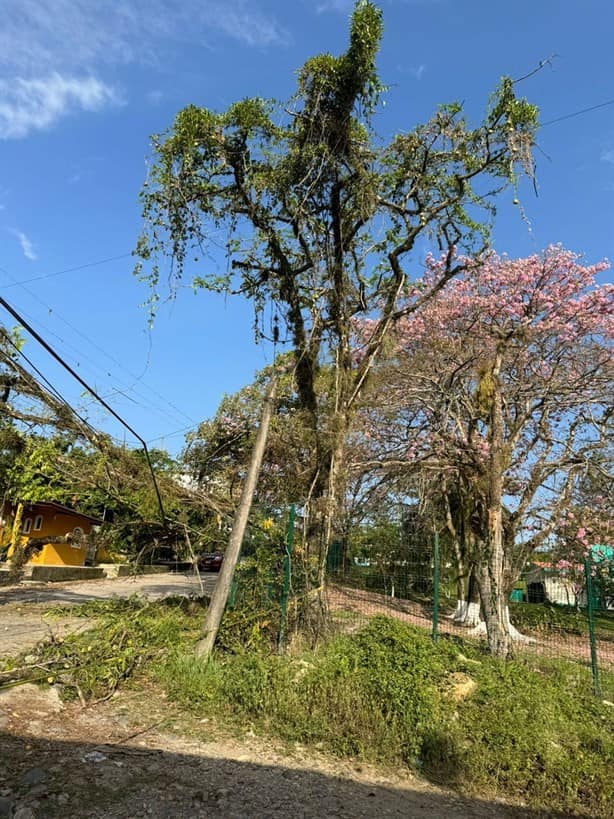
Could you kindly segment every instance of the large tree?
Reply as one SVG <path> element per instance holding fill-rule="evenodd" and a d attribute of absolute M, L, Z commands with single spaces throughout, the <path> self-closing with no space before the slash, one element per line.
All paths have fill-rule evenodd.
<path fill-rule="evenodd" d="M 611 431 L 611 397 L 614 391 L 612 345 L 614 337 L 614 306 L 612 285 L 596 285 L 595 276 L 605 265 L 584 266 L 577 256 L 555 245 L 541 255 L 515 260 L 491 254 L 483 263 L 470 266 L 417 313 L 398 322 L 393 356 L 381 376 L 388 380 L 384 402 L 380 395 L 368 415 L 371 423 L 371 457 L 362 466 L 387 471 L 393 476 L 421 474 L 455 541 L 461 573 L 475 568 L 491 651 L 506 656 L 510 647 L 510 627 L 507 601 L 514 581 L 534 550 L 546 544 L 558 525 L 579 478 L 601 459 Z M 431 258 L 425 276 L 426 288 L 439 279 L 441 262 Z M 367 345 L 372 329 L 368 321 L 363 328 Z"/>
<path fill-rule="evenodd" d="M 382 88 L 375 65 L 382 34 L 382 13 L 371 1 L 358 0 L 352 14 L 348 49 L 342 55 L 321 54 L 308 60 L 298 73 L 297 94 L 287 103 L 275 103 L 259 98 L 243 99 L 222 112 L 192 105 L 179 112 L 169 132 L 153 138 L 155 159 L 142 195 L 145 228 L 138 244 L 138 272 L 152 283 L 154 306 L 163 277 L 162 258 L 172 256 L 171 289 L 183 275 L 192 275 L 195 285 L 209 290 L 241 294 L 254 303 L 257 317 L 270 310 L 287 328 L 293 351 L 297 391 L 314 436 L 316 452 L 310 495 L 320 520 L 320 559 L 323 568 L 336 507 L 343 495 L 344 447 L 362 389 L 396 319 L 417 309 L 466 266 L 456 250 L 478 256 L 488 244 L 488 229 L 497 193 L 516 182 L 518 171 L 532 173 L 531 149 L 537 120 L 536 108 L 515 95 L 514 81 L 504 78 L 493 95 L 483 122 L 471 128 L 459 103 L 441 106 L 427 123 L 398 132 L 387 144 L 374 133 L 374 118 Z M 440 249 L 443 261 L 436 278 L 411 302 L 405 300 L 411 278 L 413 250 L 423 236 Z M 359 316 L 375 317 L 373 333 L 359 358 L 352 349 L 352 321 Z M 227 261 L 222 272 L 204 267 L 224 230 Z M 324 362 L 335 370 L 332 387 L 323 394 L 318 391 L 318 373 Z"/>

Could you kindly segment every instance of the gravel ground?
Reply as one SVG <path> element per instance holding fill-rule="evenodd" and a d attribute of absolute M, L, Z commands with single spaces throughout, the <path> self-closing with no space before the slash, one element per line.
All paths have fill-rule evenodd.
<path fill-rule="evenodd" d="M 242 738 L 222 737 L 206 725 L 196 722 L 200 736 L 177 735 L 187 727 L 174 724 L 171 711 L 155 692 L 122 694 L 108 702 L 84 708 L 73 703 L 63 707 L 55 691 L 42 691 L 31 685 L 0 694 L 0 757 L 0 816 L 11 816 L 15 819 L 82 819 L 112 819 L 146 817 L 157 819 L 210 818 L 221 819 L 318 819 L 325 816 L 340 819 L 366 819 L 370 817 L 452 817 L 492 818 L 545 816 L 526 807 L 513 807 L 499 802 L 465 798 L 405 775 L 351 762 L 331 760 L 300 747 L 278 748 L 247 731 Z M 176 733 L 161 730 L 160 720 L 165 720 Z"/>

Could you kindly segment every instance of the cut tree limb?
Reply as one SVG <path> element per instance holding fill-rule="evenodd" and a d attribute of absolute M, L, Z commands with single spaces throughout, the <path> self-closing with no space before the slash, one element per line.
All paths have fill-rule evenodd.
<path fill-rule="evenodd" d="M 16 546 L 14 545 L 10 568 L 10 572 L 12 576 L 17 576 L 23 567 L 33 556 L 37 554 L 48 544 L 71 544 L 79 538 L 71 532 L 63 536 L 52 536 L 33 538 L 29 538 L 24 545 L 18 542 Z"/>

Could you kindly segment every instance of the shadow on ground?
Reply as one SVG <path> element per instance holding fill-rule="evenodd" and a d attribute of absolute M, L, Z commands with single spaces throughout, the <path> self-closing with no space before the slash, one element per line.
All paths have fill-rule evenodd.
<path fill-rule="evenodd" d="M 340 819 L 362 819 L 368 817 L 519 817 L 560 817 L 564 814 L 538 812 L 527 808 L 513 808 L 494 802 L 471 800 L 410 784 L 402 787 L 366 783 L 293 767 L 254 764 L 248 761 L 206 756 L 206 744 L 190 753 L 124 745 L 100 745 L 25 737 L 0 732 L 0 816 L 11 816 L 16 812 L 20 819 L 52 819 L 56 817 L 89 817 L 93 819 L 115 819 L 119 817 L 152 817 L 156 819 L 180 819 L 184 817 L 257 818 L 283 819 L 333 817 Z"/>

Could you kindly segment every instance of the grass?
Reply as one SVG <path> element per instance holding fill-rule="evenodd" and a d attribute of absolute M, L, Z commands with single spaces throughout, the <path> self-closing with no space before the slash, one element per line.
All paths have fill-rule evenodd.
<path fill-rule="evenodd" d="M 48 669 L 50 678 L 65 684 L 67 692 L 91 699 L 107 696 L 128 679 L 134 687 L 153 679 L 192 720 L 207 717 L 285 740 L 310 745 L 330 753 L 395 766 L 409 765 L 433 780 L 472 794 L 518 798 L 537 808 L 558 809 L 568 814 L 607 817 L 614 799 L 612 769 L 614 754 L 614 709 L 591 696 L 590 671 L 577 663 L 528 657 L 503 664 L 479 653 L 479 649 L 457 639 L 440 639 L 435 645 L 424 631 L 385 617 L 375 617 L 360 632 L 337 636 L 314 650 L 291 656 L 250 651 L 222 654 L 206 665 L 196 660 L 191 652 L 204 611 L 199 603 L 168 601 L 147 604 L 134 600 L 90 604 L 86 610 L 96 620 L 92 630 L 43 647 L 38 658 Z M 603 680 L 612 691 L 614 674 Z"/>
<path fill-rule="evenodd" d="M 541 634 L 565 633 L 588 637 L 588 622 L 585 608 L 578 611 L 572 607 L 553 604 L 510 603 L 510 615 L 513 623 L 519 630 Z M 597 611 L 595 615 L 595 633 L 598 640 L 614 641 L 614 612 L 606 611 Z"/>

